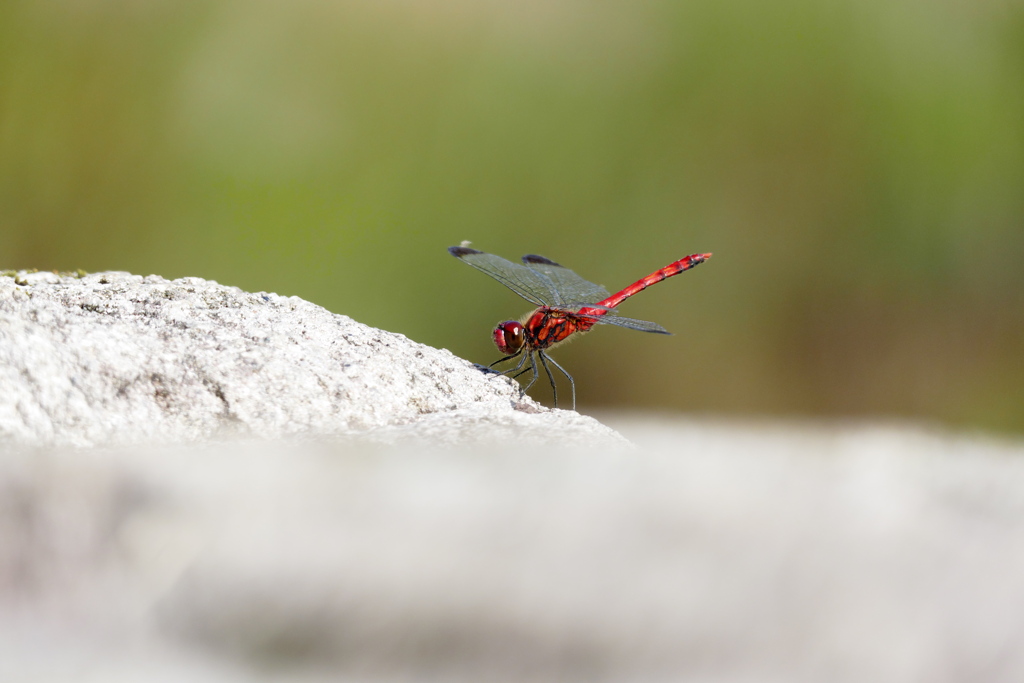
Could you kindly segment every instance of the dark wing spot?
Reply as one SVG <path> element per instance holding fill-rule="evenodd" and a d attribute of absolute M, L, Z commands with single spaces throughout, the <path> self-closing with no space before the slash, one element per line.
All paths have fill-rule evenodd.
<path fill-rule="evenodd" d="M 482 254 L 483 252 L 467 247 L 457 246 L 448 247 L 448 252 L 453 256 L 460 258 L 470 255 Z"/>
<path fill-rule="evenodd" d="M 559 267 L 564 267 L 557 263 L 540 255 L 529 254 L 523 256 L 521 260 L 525 265 L 536 264 L 541 264 Z"/>

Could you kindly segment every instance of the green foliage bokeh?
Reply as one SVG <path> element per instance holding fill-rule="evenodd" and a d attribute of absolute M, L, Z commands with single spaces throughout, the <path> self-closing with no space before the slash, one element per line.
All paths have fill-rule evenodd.
<path fill-rule="evenodd" d="M 497 357 L 488 337 L 493 323 L 525 313 L 527 303 L 444 253 L 459 241 L 514 259 L 525 252 L 545 255 L 614 290 L 690 252 L 713 251 L 711 262 L 626 302 L 624 314 L 657 321 L 677 334 L 667 338 L 602 328 L 556 354 L 577 379 L 581 408 L 603 405 L 733 413 L 925 418 L 960 426 L 1024 432 L 1024 4 L 1007 2 L 919 3 L 908 0 L 738 0 L 475 3 L 463 0 L 253 1 L 14 0 L 0 4 L 0 268 L 115 270 L 208 278 L 250 290 L 301 296 L 340 313 L 484 363 Z"/>

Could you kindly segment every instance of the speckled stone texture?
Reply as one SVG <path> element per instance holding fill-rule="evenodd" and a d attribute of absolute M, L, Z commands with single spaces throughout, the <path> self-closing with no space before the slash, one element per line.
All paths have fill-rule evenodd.
<path fill-rule="evenodd" d="M 531 438 L 556 429 L 567 441 L 623 440 L 598 422 L 569 411 L 551 411 L 521 396 L 510 380 L 484 374 L 480 369 L 448 352 L 413 342 L 401 335 L 374 329 L 295 297 L 253 293 L 196 278 L 169 280 L 108 271 L 74 278 L 39 272 L 0 277 L 0 440 L 25 444 L 82 446 L 193 441 L 232 437 L 356 436 L 385 442 L 408 438 L 453 443 L 475 438 Z"/>

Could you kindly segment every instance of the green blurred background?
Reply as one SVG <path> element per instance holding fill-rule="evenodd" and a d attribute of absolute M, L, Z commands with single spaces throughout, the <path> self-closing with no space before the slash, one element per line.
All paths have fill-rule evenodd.
<path fill-rule="evenodd" d="M 614 290 L 688 253 L 713 250 L 714 260 L 626 302 L 624 314 L 657 321 L 678 334 L 668 338 L 605 327 L 555 354 L 577 379 L 581 408 L 632 407 L 738 414 L 911 418 L 995 431 L 1024 433 L 1024 5 L 1021 1 L 759 0 L 382 0 L 265 2 L 258 0 L 5 0 L 0 5 L 0 268 L 115 270 L 208 278 L 249 290 L 297 295 L 359 320 L 484 363 L 496 358 L 490 327 L 529 308 L 514 294 L 444 253 L 462 240 L 508 258 L 539 252 Z"/>

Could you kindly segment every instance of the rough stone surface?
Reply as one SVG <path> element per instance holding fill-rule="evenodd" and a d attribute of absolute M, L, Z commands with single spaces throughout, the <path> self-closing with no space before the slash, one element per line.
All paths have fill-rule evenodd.
<path fill-rule="evenodd" d="M 552 411 L 520 395 L 512 381 L 490 375 L 447 351 L 415 343 L 401 335 L 376 330 L 295 297 L 246 292 L 194 277 L 172 281 L 109 271 L 74 278 L 39 272 L 0 277 L 0 440 L 17 443 L 82 446 L 200 440 L 226 437 L 357 436 L 374 440 L 428 439 L 451 443 L 471 438 L 530 438 L 557 430 L 567 441 L 620 440 L 610 429 L 571 411 Z"/>

